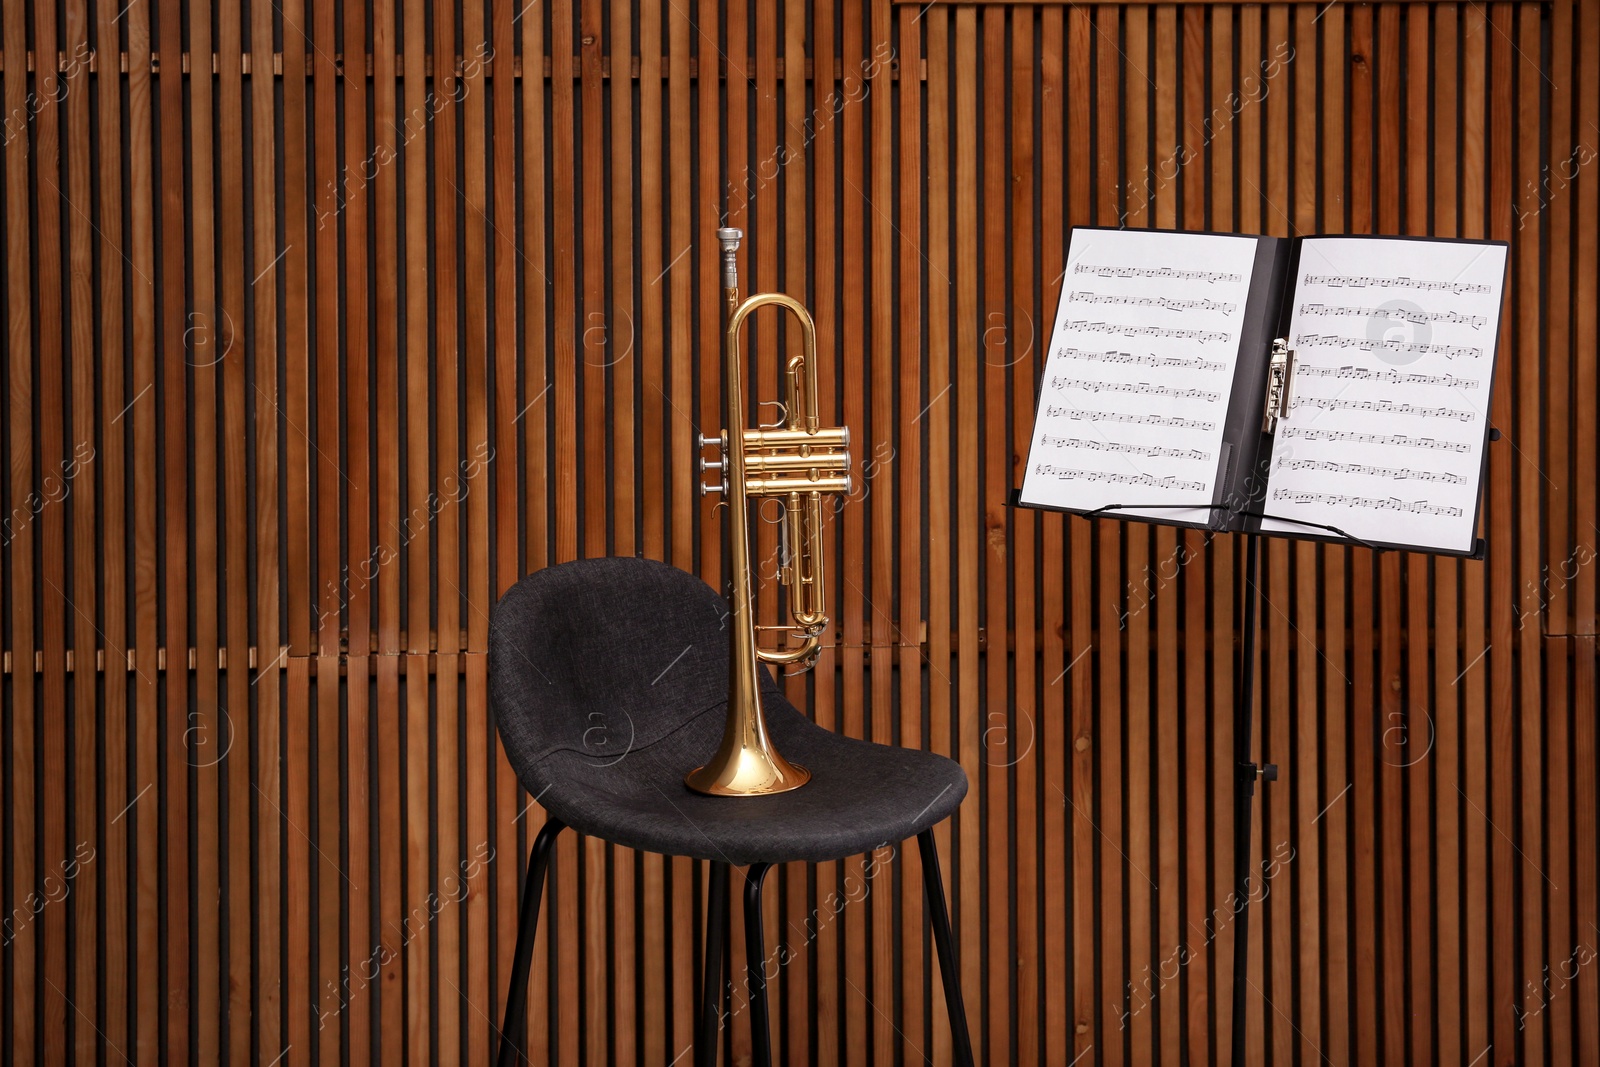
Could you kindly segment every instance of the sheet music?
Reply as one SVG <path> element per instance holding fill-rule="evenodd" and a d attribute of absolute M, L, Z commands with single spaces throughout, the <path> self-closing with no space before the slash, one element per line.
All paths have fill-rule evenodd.
<path fill-rule="evenodd" d="M 1216 485 L 1222 440 L 1257 244 L 1246 237 L 1077 229 L 1073 234 L 1021 494 L 1021 502 L 1086 511 L 1115 503 L 1203 505 L 1192 510 L 1119 510 L 1116 514 L 1182 522 L 1207 522 Z"/>
<path fill-rule="evenodd" d="M 1506 253 L 1504 245 L 1408 240 L 1319 238 L 1303 240 L 1289 338 L 1295 357 L 1288 416 L 1278 421 L 1263 511 L 1334 526 L 1362 540 L 1464 551 L 1472 548 Z M 1294 523 L 1263 520 L 1262 530 L 1289 533 L 1317 532 Z"/>

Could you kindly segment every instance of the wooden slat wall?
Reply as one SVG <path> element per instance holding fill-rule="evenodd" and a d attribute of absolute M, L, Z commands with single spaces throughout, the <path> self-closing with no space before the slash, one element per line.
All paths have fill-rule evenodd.
<path fill-rule="evenodd" d="M 939 835 L 973 1034 L 987 1063 L 1221 1063 L 1229 1058 L 1233 924 L 1230 757 L 1237 539 L 1012 511 L 1002 503 L 1024 453 L 1070 225 L 1096 223 L 1276 233 L 1379 232 L 1503 238 L 1513 245 L 1484 521 L 1488 560 L 1466 562 L 1274 542 L 1268 550 L 1257 756 L 1283 768 L 1257 809 L 1247 1018 L 1252 1063 L 1600 1063 L 1600 799 L 1597 795 L 1597 320 L 1600 278 L 1600 1 L 1128 5 L 376 0 L 372 4 L 193 0 L 7 0 L 0 23 L 4 272 L 0 581 L 4 647 L 0 725 L 0 1062 L 485 1063 L 501 1008 L 526 849 L 544 818 L 500 754 L 486 697 L 489 607 L 520 574 L 575 556 L 642 553 L 720 580 L 720 516 L 695 493 L 693 435 L 721 428 L 715 226 L 743 225 L 750 287 L 802 294 L 819 319 L 824 412 L 855 432 L 861 489 L 831 526 L 834 636 L 815 676 L 789 684 L 828 728 L 951 754 L 972 776 L 970 799 Z M 528 1013 L 539 1060 L 592 1065 L 673 1062 L 690 1044 L 705 872 L 568 836 L 557 854 Z M 898 849 L 774 877 L 769 934 L 788 960 L 773 984 L 775 1043 L 785 1063 L 949 1061 L 947 1019 L 912 855 Z M 756 399 L 776 396 L 775 329 L 757 323 Z M 741 979 L 732 992 L 731 1054 L 750 1051 Z"/>

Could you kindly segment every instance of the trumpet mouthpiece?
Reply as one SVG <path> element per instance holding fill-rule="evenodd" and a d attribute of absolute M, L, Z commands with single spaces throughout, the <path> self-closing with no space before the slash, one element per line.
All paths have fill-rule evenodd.
<path fill-rule="evenodd" d="M 723 289 L 737 289 L 738 283 L 737 252 L 743 237 L 743 232 L 740 228 L 725 227 L 717 229 L 716 233 L 722 249 Z"/>

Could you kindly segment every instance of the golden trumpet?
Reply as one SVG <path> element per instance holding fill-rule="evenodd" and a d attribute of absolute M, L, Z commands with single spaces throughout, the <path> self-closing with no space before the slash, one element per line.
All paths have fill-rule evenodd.
<path fill-rule="evenodd" d="M 743 235 L 740 229 L 724 228 L 716 231 L 722 250 L 724 300 L 726 313 L 725 428 L 718 438 L 700 437 L 701 447 L 719 446 L 721 460 L 701 460 L 701 471 L 721 471 L 720 484 L 701 484 L 702 493 L 720 492 L 727 503 L 727 529 L 732 571 L 732 627 L 726 731 L 712 760 L 686 776 L 686 785 L 701 793 L 719 796 L 752 796 L 787 792 L 810 781 L 809 771 L 784 759 L 773 747 L 766 731 L 758 681 L 758 661 L 810 668 L 819 654 L 821 637 L 827 625 L 822 533 L 822 494 L 851 491 L 848 427 L 820 427 L 817 408 L 815 325 L 803 304 L 782 293 L 762 293 L 739 300 L 736 253 Z M 784 420 L 779 425 L 733 430 L 744 419 L 745 401 L 741 370 L 740 329 L 753 312 L 768 305 L 785 309 L 798 319 L 803 337 L 802 352 L 790 356 L 785 366 Z M 781 582 L 787 590 L 791 624 L 764 628 L 755 623 L 748 525 L 750 499 L 777 498 L 783 503 Z M 779 651 L 762 650 L 756 643 L 757 629 L 799 634 L 799 645 Z"/>

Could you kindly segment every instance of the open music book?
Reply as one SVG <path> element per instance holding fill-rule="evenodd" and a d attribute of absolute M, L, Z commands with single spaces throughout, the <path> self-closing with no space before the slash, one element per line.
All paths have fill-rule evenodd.
<path fill-rule="evenodd" d="M 1297 238 L 1081 227 L 1074 229 L 1018 504 L 1221 530 L 1248 531 L 1455 554 L 1474 552 L 1507 253 L 1505 242 L 1338 236 Z"/>

